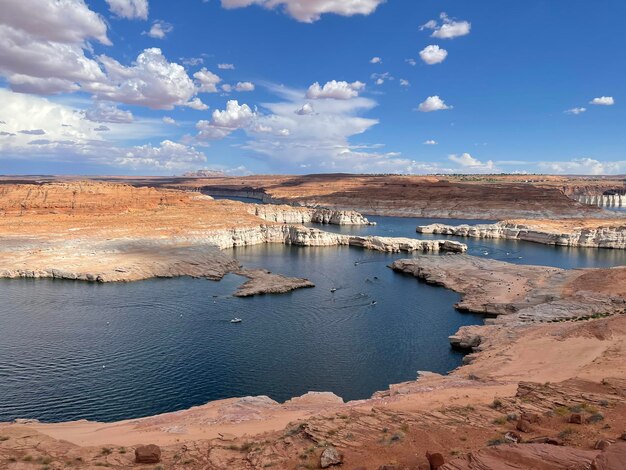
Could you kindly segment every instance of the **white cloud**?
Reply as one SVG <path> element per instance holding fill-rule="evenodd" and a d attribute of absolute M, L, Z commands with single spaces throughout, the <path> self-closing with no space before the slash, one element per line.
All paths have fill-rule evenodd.
<path fill-rule="evenodd" d="M 249 82 L 239 82 L 235 85 L 234 89 L 239 92 L 248 92 L 253 91 L 255 90 L 255 86 L 253 83 Z"/>
<path fill-rule="evenodd" d="M 162 117 L 162 121 L 166 124 L 170 125 L 174 125 L 174 126 L 178 125 L 175 119 L 171 117 L 167 116 Z"/>
<path fill-rule="evenodd" d="M 45 98 L 13 92 L 9 90 L 0 88 L 0 120 L 6 123 L 2 126 L 4 134 L 0 134 L 0 152 L 5 158 L 24 159 L 31 161 L 46 160 L 83 163 L 87 162 L 113 166 L 124 166 L 157 170 L 186 169 L 196 167 L 198 163 L 206 161 L 205 155 L 191 147 L 165 140 L 158 146 L 145 145 L 127 148 L 117 142 L 129 139 L 144 138 L 164 133 L 163 123 L 133 121 L 132 122 L 109 120 L 106 125 L 94 126 L 93 122 L 87 119 L 83 110 L 54 102 Z"/>
<path fill-rule="evenodd" d="M 201 140 L 216 140 L 221 139 L 229 135 L 236 130 L 248 127 L 256 116 L 255 112 L 246 104 L 239 105 L 238 100 L 231 100 L 227 102 L 226 110 L 214 110 L 211 121 L 202 120 L 197 123 L 196 127 L 199 132 L 197 137 Z"/>
<path fill-rule="evenodd" d="M 229 93 L 231 92 L 233 88 L 232 85 L 228 84 L 223 84 L 221 87 L 222 91 L 226 92 L 224 93 Z"/>
<path fill-rule="evenodd" d="M 379 5 L 386 0 L 221 0 L 222 6 L 229 9 L 247 7 L 253 5 L 259 5 L 268 9 L 273 9 L 277 7 L 283 7 L 286 13 L 298 21 L 310 23 L 319 20 L 322 14 L 332 13 L 344 16 L 363 15 L 368 15 L 374 12 Z"/>
<path fill-rule="evenodd" d="M 322 87 L 320 86 L 319 82 L 316 82 L 307 89 L 306 97 L 309 99 L 327 99 L 346 100 L 357 97 L 359 93 L 365 86 L 362 82 L 356 81 L 351 83 L 333 80 L 328 82 Z"/>
<path fill-rule="evenodd" d="M 124 152 L 125 153 L 115 159 L 115 164 L 122 166 L 127 166 L 135 168 L 141 168 L 152 167 L 160 169 L 174 170 L 187 169 L 207 161 L 206 155 L 192 147 L 187 146 L 183 144 L 173 142 L 169 140 L 163 140 L 157 148 L 150 145 L 136 146 Z"/>
<path fill-rule="evenodd" d="M 37 40 L 47 41 L 66 44 L 80 44 L 88 38 L 93 38 L 106 45 L 111 44 L 107 36 L 107 26 L 103 19 L 96 13 L 90 10 L 83 0 L 59 0 L 53 1 L 31 0 L 4 0 L 0 9 L 0 24 L 8 26 L 15 30 L 19 30 Z"/>
<path fill-rule="evenodd" d="M 429 96 L 424 102 L 420 103 L 419 108 L 418 106 L 418 111 L 423 112 L 431 112 L 435 111 L 452 109 L 452 106 L 447 105 L 439 96 L 435 95 L 436 96 Z"/>
<path fill-rule="evenodd" d="M 433 140 L 426 140 L 426 141 L 422 143 L 425 145 L 437 145 L 438 143 L 437 141 Z"/>
<path fill-rule="evenodd" d="M 217 75 L 207 69 L 204 67 L 199 71 L 193 74 L 194 77 L 198 83 L 199 92 L 212 93 L 218 93 L 217 84 L 221 82 L 221 78 Z"/>
<path fill-rule="evenodd" d="M 112 45 L 107 36 L 107 26 L 101 17 L 89 9 L 82 0 L 60 0 L 52 2 L 43 2 L 39 0 L 21 0 L 17 1 L 4 2 L 0 10 L 0 74 L 5 76 L 11 87 L 22 92 L 49 94 L 75 91 L 79 88 L 76 82 L 99 82 L 106 79 L 97 62 L 84 55 L 90 39 L 95 39 L 105 45 Z"/>
<path fill-rule="evenodd" d="M 565 111 L 566 114 L 570 114 L 577 115 L 581 114 L 587 111 L 587 109 L 583 107 L 575 107 Z"/>
<path fill-rule="evenodd" d="M 399 85 L 406 87 L 410 86 L 410 82 L 408 80 L 404 79 L 400 79 L 399 83 L 401 84 Z"/>
<path fill-rule="evenodd" d="M 405 62 L 410 65 L 412 66 L 416 66 L 417 65 L 417 61 L 416 60 L 412 58 L 407 58 L 409 59 L 405 59 Z"/>
<path fill-rule="evenodd" d="M 223 70 L 234 70 L 235 68 L 234 64 L 226 63 L 222 63 L 218 64 L 218 69 Z"/>
<path fill-rule="evenodd" d="M 314 106 L 310 103 L 305 103 L 299 109 L 295 111 L 296 114 L 301 116 L 315 114 Z"/>
<path fill-rule="evenodd" d="M 430 65 L 437 64 L 442 62 L 447 58 L 448 53 L 445 49 L 441 48 L 437 45 L 429 45 L 422 50 L 419 54 L 422 60 L 426 63 Z"/>
<path fill-rule="evenodd" d="M 114 103 L 97 101 L 91 107 L 84 112 L 85 118 L 91 121 L 102 123 L 104 122 L 109 123 L 129 123 L 133 121 L 133 114 L 129 111 L 119 109 Z"/>
<path fill-rule="evenodd" d="M 451 161 L 457 164 L 464 169 L 468 169 L 472 172 L 498 172 L 492 160 L 488 160 L 488 161 L 484 163 L 477 159 L 473 157 L 468 153 L 464 153 L 460 155 L 451 155 L 447 158 Z"/>
<path fill-rule="evenodd" d="M 110 11 L 119 17 L 123 18 L 132 19 L 136 18 L 146 20 L 148 16 L 148 0 L 106 0 L 109 6 Z"/>
<path fill-rule="evenodd" d="M 151 48 L 143 51 L 132 66 L 128 67 L 124 66 L 115 60 L 105 56 L 100 56 L 100 60 L 108 73 L 109 83 L 96 87 L 92 90 L 98 97 L 123 103 L 145 106 L 155 109 L 171 109 L 176 106 L 187 106 L 196 108 L 205 106 L 198 99 L 194 99 L 197 90 L 193 82 L 187 74 L 183 66 L 168 62 L 159 48 Z"/>
<path fill-rule="evenodd" d="M 622 161 L 610 162 L 602 162 L 598 160 L 586 157 L 568 161 L 554 162 L 543 162 L 539 163 L 539 167 L 546 171 L 563 174 L 582 174 L 589 175 L 618 174 L 626 169 L 626 162 Z"/>
<path fill-rule="evenodd" d="M 125 66 L 105 55 L 91 57 L 93 53 L 89 40 L 94 38 L 106 46 L 111 44 L 107 36 L 107 26 L 101 17 L 87 7 L 83 0 L 21 0 L 5 2 L 0 9 L 0 75 L 4 76 L 12 89 L 21 92 L 44 94 L 67 93 L 80 90 L 91 94 L 100 99 L 161 109 L 170 109 L 175 106 L 189 106 L 197 109 L 206 108 L 196 97 L 197 90 L 181 65 L 168 62 L 158 48 L 145 49 L 131 66 Z M 130 5 L 142 16 L 142 2 L 116 2 L 111 8 L 125 8 Z M 127 10 L 120 9 L 120 13 L 131 15 Z"/>
<path fill-rule="evenodd" d="M 589 103 L 595 105 L 610 106 L 614 105 L 615 101 L 613 97 L 609 96 L 603 96 L 599 97 L 596 97 Z"/>
<path fill-rule="evenodd" d="M 382 63 L 382 59 L 379 57 L 373 57 L 370 61 L 371 64 L 380 64 Z"/>
<path fill-rule="evenodd" d="M 158 20 L 152 24 L 150 30 L 146 34 L 151 37 L 158 39 L 162 39 L 174 29 L 173 25 L 164 21 Z"/>
<path fill-rule="evenodd" d="M 431 20 L 420 27 L 420 30 L 429 29 L 433 31 L 431 37 L 442 39 L 451 39 L 469 34 L 471 30 L 471 23 L 464 21 L 459 21 L 449 18 L 446 13 L 441 13 L 440 18 L 443 22 L 440 24 L 435 20 Z"/>

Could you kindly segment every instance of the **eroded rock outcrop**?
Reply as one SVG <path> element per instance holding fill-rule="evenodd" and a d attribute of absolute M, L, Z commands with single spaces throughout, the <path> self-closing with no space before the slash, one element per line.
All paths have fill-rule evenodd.
<path fill-rule="evenodd" d="M 626 310 L 626 287 L 622 281 L 626 279 L 626 268 L 571 270 L 540 266 L 519 265 L 466 255 L 444 257 L 421 255 L 411 259 L 397 260 L 390 267 L 396 271 L 410 274 L 428 283 L 443 286 L 462 294 L 462 300 L 456 304 L 457 309 L 496 317 L 487 323 L 522 323 L 555 321 L 621 313 Z M 453 345 L 465 349 L 477 346 L 480 340 L 472 335 L 452 336 Z M 605 279 L 614 279 L 617 284 L 608 287 Z"/>
<path fill-rule="evenodd" d="M 417 233 L 430 234 L 449 235 L 485 239 L 506 239 L 527 241 L 549 245 L 579 247 L 626 249 L 626 220 L 622 223 L 617 223 L 608 225 L 599 223 L 597 227 L 572 227 L 567 230 L 559 230 L 548 225 L 542 227 L 539 220 L 537 226 L 504 221 L 494 224 L 462 225 L 455 226 L 439 224 L 434 224 L 417 227 Z"/>
<path fill-rule="evenodd" d="M 307 279 L 286 277 L 286 276 L 271 273 L 263 269 L 243 269 L 236 272 L 236 274 L 249 278 L 249 280 L 240 286 L 234 295 L 238 297 L 246 297 L 264 294 L 280 294 L 285 293 L 302 288 L 310 288 L 315 286 L 312 282 Z"/>
<path fill-rule="evenodd" d="M 357 212 L 348 210 L 336 210 L 321 208 L 313 208 L 295 207 L 284 205 L 275 205 L 268 204 L 264 205 L 251 205 L 248 209 L 250 213 L 267 221 L 280 223 L 295 224 L 314 223 L 336 225 L 376 225 L 367 220 L 364 216 Z"/>

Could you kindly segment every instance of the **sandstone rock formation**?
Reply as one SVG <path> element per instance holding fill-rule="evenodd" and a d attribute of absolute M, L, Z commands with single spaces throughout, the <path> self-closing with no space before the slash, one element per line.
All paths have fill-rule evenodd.
<path fill-rule="evenodd" d="M 161 450 L 157 445 L 151 444 L 150 445 L 140 446 L 135 449 L 135 462 L 141 464 L 153 464 L 161 462 Z"/>
<path fill-rule="evenodd" d="M 486 239 L 504 239 L 519 240 L 559 246 L 605 248 L 626 249 L 626 219 L 608 220 L 602 219 L 579 221 L 579 223 L 563 222 L 555 224 L 554 221 L 534 221 L 530 223 L 518 223 L 514 221 L 506 221 L 493 224 L 463 225 L 454 226 L 439 224 L 435 224 L 417 227 L 417 233 L 448 235 Z"/>
<path fill-rule="evenodd" d="M 259 175 L 240 178 L 181 179 L 169 184 L 173 187 L 200 189 L 208 194 L 252 197 L 267 202 L 345 210 L 355 210 L 365 214 L 410 217 L 466 218 L 500 220 L 511 218 L 578 217 L 595 214 L 602 218 L 605 211 L 597 207 L 580 203 L 566 196 L 561 188 L 562 178 L 547 184 L 531 182 L 528 178 L 502 177 L 496 183 L 489 177 L 403 176 L 333 175 L 332 174 L 299 176 Z"/>
<path fill-rule="evenodd" d="M 554 321 L 620 313 L 626 311 L 626 281 L 626 268 L 575 270 L 566 270 L 550 267 L 519 265 L 466 255 L 458 255 L 445 257 L 421 255 L 411 259 L 397 260 L 390 266 L 394 270 L 412 275 L 428 283 L 446 287 L 462 294 L 462 300 L 456 304 L 457 309 L 498 317 L 486 323 L 516 323 Z M 460 347 L 475 347 L 478 339 L 459 336 L 451 339 L 454 344 Z M 609 287 L 604 280 L 613 278 L 617 283 Z"/>
<path fill-rule="evenodd" d="M 313 283 L 307 279 L 295 278 L 291 278 L 276 274 L 273 274 L 268 271 L 261 269 L 251 270 L 253 269 L 245 269 L 234 272 L 237 274 L 251 279 L 240 286 L 234 295 L 238 297 L 245 297 L 263 294 L 280 294 L 301 288 L 307 288 L 314 287 Z"/>

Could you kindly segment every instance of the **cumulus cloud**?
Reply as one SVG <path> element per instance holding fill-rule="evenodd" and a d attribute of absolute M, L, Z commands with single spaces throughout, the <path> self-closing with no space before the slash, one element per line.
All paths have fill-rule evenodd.
<path fill-rule="evenodd" d="M 234 70 L 235 68 L 234 64 L 226 63 L 222 63 L 218 64 L 218 69 L 223 70 Z"/>
<path fill-rule="evenodd" d="M 145 106 L 155 109 L 171 109 L 176 106 L 203 107 L 202 102 L 193 98 L 197 92 L 196 87 L 185 71 L 184 67 L 178 64 L 168 62 L 159 48 L 151 48 L 143 51 L 137 58 L 133 65 L 129 67 L 124 66 L 115 60 L 105 56 L 100 56 L 100 60 L 108 73 L 109 83 L 97 87 L 93 90 L 96 95 L 101 98 L 128 104 Z"/>
<path fill-rule="evenodd" d="M 473 157 L 468 153 L 464 153 L 460 155 L 451 155 L 447 158 L 451 161 L 457 164 L 464 169 L 468 169 L 472 172 L 494 172 L 498 171 L 495 166 L 492 160 L 488 160 L 488 161 L 484 163 L 477 159 Z"/>
<path fill-rule="evenodd" d="M 164 21 L 156 20 L 152 25 L 149 31 L 144 33 L 153 38 L 162 39 L 174 29 L 173 25 Z"/>
<path fill-rule="evenodd" d="M 399 81 L 400 85 L 406 87 L 410 86 L 410 82 L 408 80 L 404 79 L 400 79 Z"/>
<path fill-rule="evenodd" d="M 416 66 L 417 65 L 417 61 L 416 60 L 412 58 L 407 58 L 409 59 L 405 59 L 405 62 L 410 65 L 412 66 Z"/>
<path fill-rule="evenodd" d="M 239 82 L 235 85 L 234 89 L 239 92 L 248 92 L 253 91 L 255 90 L 255 86 L 253 83 L 249 82 Z"/>
<path fill-rule="evenodd" d="M 193 75 L 197 82 L 198 86 L 200 92 L 211 93 L 218 93 L 217 85 L 221 82 L 221 78 L 217 75 L 207 69 L 204 67 Z"/>
<path fill-rule="evenodd" d="M 133 65 L 126 66 L 103 54 L 95 57 L 89 41 L 94 39 L 105 45 L 112 45 L 107 36 L 107 25 L 99 15 L 89 9 L 83 0 L 57 0 L 48 2 L 40 0 L 7 1 L 0 9 L 0 75 L 4 76 L 12 89 L 16 91 L 41 94 L 67 93 L 80 90 L 90 93 L 100 99 L 161 109 L 170 109 L 175 106 L 188 106 L 199 109 L 205 107 L 196 97 L 197 90 L 181 65 L 169 62 L 157 48 L 147 49 L 140 53 Z M 133 2 L 113 2 L 112 7 L 125 16 L 143 15 L 143 3 L 147 15 L 147 2 Z"/>
<path fill-rule="evenodd" d="M 373 57 L 370 61 L 371 64 L 380 64 L 382 63 L 382 59 L 379 57 Z"/>
<path fill-rule="evenodd" d="M 311 23 L 320 19 L 321 15 L 331 13 L 344 16 L 363 15 L 368 15 L 374 12 L 379 5 L 386 0 L 221 0 L 222 6 L 229 9 L 247 7 L 253 5 L 259 5 L 268 9 L 273 9 L 277 7 L 282 7 L 287 14 L 293 18 L 301 22 Z"/>
<path fill-rule="evenodd" d="M 430 65 L 437 64 L 443 62 L 446 58 L 448 54 L 447 50 L 441 48 L 437 45 L 429 45 L 422 50 L 419 54 L 422 60 L 426 63 Z"/>
<path fill-rule="evenodd" d="M 609 96 L 600 96 L 602 97 L 597 97 L 590 101 L 590 104 L 595 105 L 607 106 L 611 106 L 614 105 L 615 101 L 613 97 Z"/>
<path fill-rule="evenodd" d="M 422 143 L 425 145 L 437 145 L 438 143 L 437 141 L 433 140 L 427 140 Z"/>
<path fill-rule="evenodd" d="M 211 121 L 202 120 L 197 123 L 196 127 L 199 132 L 197 137 L 201 140 L 216 140 L 221 139 L 229 135 L 236 130 L 248 127 L 252 122 L 255 117 L 255 112 L 246 104 L 240 105 L 237 100 L 231 100 L 227 102 L 226 110 L 214 110 Z"/>
<path fill-rule="evenodd" d="M 436 20 L 431 20 L 420 27 L 420 30 L 424 30 L 428 29 L 433 31 L 431 37 L 442 39 L 451 39 L 469 34 L 471 30 L 471 24 L 467 21 L 459 21 L 452 19 L 444 12 L 440 14 L 441 24 Z"/>
<path fill-rule="evenodd" d="M 202 152 L 198 151 L 193 147 L 188 146 L 168 140 L 163 140 L 158 147 L 150 145 L 137 146 L 127 150 L 120 156 L 115 159 L 115 164 L 122 166 L 127 166 L 135 168 L 142 168 L 151 167 L 160 169 L 177 170 L 190 168 L 207 161 L 206 157 Z"/>
<path fill-rule="evenodd" d="M 78 87 L 75 82 L 102 82 L 105 77 L 96 61 L 87 57 L 84 52 L 90 39 L 94 39 L 105 45 L 112 45 L 107 36 L 107 26 L 101 17 L 89 9 L 82 0 L 60 0 L 53 2 L 44 2 L 40 0 L 5 1 L 0 10 L 0 74 L 5 76 L 11 87 L 22 92 L 49 94 L 76 91 Z"/>
<path fill-rule="evenodd" d="M 172 125 L 178 125 L 176 121 L 176 120 L 171 117 L 167 116 L 166 116 L 162 118 L 162 120 L 165 124 Z"/>
<path fill-rule="evenodd" d="M 31 0 L 10 0 L 3 2 L 0 12 L 0 24 L 10 27 L 36 39 L 58 43 L 69 44 L 81 43 L 88 38 L 93 38 L 106 45 L 111 44 L 107 36 L 107 26 L 103 19 L 96 13 L 90 10 L 83 0 L 59 0 L 53 1 Z"/>
<path fill-rule="evenodd" d="M 119 17 L 130 19 L 141 19 L 146 20 L 148 16 L 148 0 L 105 0 L 109 6 L 110 11 Z"/>
<path fill-rule="evenodd" d="M 587 111 L 587 109 L 583 107 L 575 107 L 565 111 L 566 114 L 570 114 L 577 115 L 581 114 Z"/>
<path fill-rule="evenodd" d="M 158 146 L 147 145 L 132 147 L 119 146 L 119 142 L 124 140 L 151 137 L 157 134 L 162 134 L 162 124 L 158 125 L 153 122 L 124 122 L 101 125 L 94 127 L 93 122 L 87 119 L 83 110 L 57 103 L 41 97 L 23 94 L 0 88 L 0 120 L 8 122 L 5 126 L 7 135 L 0 139 L 0 152 L 5 158 L 44 159 L 68 162 L 88 162 L 105 165 L 161 170 L 190 169 L 205 161 L 206 157 L 192 147 L 166 140 Z M 33 139 L 33 135 L 46 137 Z"/>
<path fill-rule="evenodd" d="M 436 96 L 430 96 L 423 102 L 418 106 L 418 111 L 423 112 L 431 112 L 435 111 L 452 109 L 452 106 L 447 105 L 439 96 L 435 95 Z"/>
<path fill-rule="evenodd" d="M 364 83 L 357 81 L 351 83 L 333 80 L 328 82 L 322 87 L 320 86 L 319 82 L 316 82 L 307 89 L 306 97 L 309 99 L 327 99 L 346 100 L 357 97 L 359 95 L 359 91 L 365 87 Z"/>

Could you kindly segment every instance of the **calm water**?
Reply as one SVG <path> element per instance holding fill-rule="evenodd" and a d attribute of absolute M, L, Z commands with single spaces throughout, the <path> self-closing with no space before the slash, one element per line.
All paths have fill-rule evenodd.
<path fill-rule="evenodd" d="M 22 417 L 53 421 L 80 419 L 111 421 L 182 409 L 226 397 L 264 394 L 281 401 L 311 390 L 333 391 L 346 399 L 365 398 L 393 383 L 414 379 L 418 370 L 446 372 L 460 365 L 461 355 L 450 349 L 446 338 L 463 325 L 481 323 L 480 317 L 456 312 L 452 307 L 459 297 L 451 291 L 418 283 L 415 279 L 394 273 L 386 267 L 393 260 L 408 256 L 385 254 L 344 247 L 306 248 L 265 245 L 231 250 L 245 266 L 263 266 L 275 272 L 309 278 L 318 286 L 284 295 L 240 299 L 230 296 L 243 279 L 232 275 L 219 282 L 185 278 L 105 285 L 46 280 L 0 280 L 0 421 Z M 626 251 L 560 249 L 531 243 L 474 241 L 467 239 L 474 254 L 513 261 L 569 267 L 626 265 Z M 431 221 L 373 217 L 380 225 L 360 228 L 324 227 L 344 232 L 417 237 L 414 226 Z M 228 321 L 236 315 L 244 320 L 240 325 Z"/>

